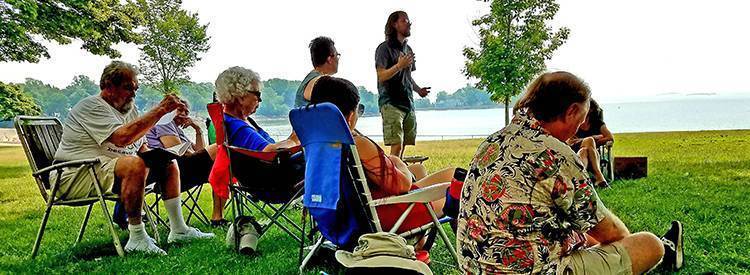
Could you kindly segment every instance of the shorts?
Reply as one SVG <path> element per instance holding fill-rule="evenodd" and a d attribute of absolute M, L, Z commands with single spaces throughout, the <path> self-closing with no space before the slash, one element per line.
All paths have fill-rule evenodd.
<path fill-rule="evenodd" d="M 57 171 L 51 171 L 49 177 L 51 185 L 58 184 L 58 190 L 55 198 L 67 200 L 94 197 L 98 195 L 95 186 L 95 182 L 91 177 L 89 165 L 88 166 L 74 167 L 64 168 L 60 177 L 60 182 L 56 182 L 57 178 Z M 111 159 L 104 157 L 100 157 L 100 164 L 94 164 L 94 171 L 101 185 L 102 191 L 105 195 L 113 193 L 113 189 L 115 193 L 119 193 L 119 185 L 114 189 L 115 181 L 115 169 L 118 158 Z"/>
<path fill-rule="evenodd" d="M 400 144 L 405 145 L 415 145 L 417 128 L 417 124 L 414 110 L 406 112 L 390 104 L 385 104 L 380 108 L 383 124 L 383 128 L 384 144 L 388 146 Z"/>
<path fill-rule="evenodd" d="M 417 203 L 412 209 L 396 232 L 397 233 L 402 233 L 422 226 L 431 222 L 432 222 L 432 218 L 426 206 L 421 203 Z M 400 203 L 398 204 L 393 204 L 378 206 L 376 209 L 382 228 L 387 231 L 392 229 L 398 219 L 406 210 L 411 203 Z M 416 185 L 412 185 L 410 190 L 420 189 Z"/>
<path fill-rule="evenodd" d="M 191 154 L 182 156 L 176 159 L 180 173 L 180 181 L 181 191 L 185 191 L 208 182 L 208 178 L 214 162 L 206 150 L 202 149 Z M 150 169 L 149 175 L 147 181 L 148 184 L 156 182 L 161 184 L 155 185 L 158 193 L 163 189 L 163 183 L 166 182 L 166 169 Z"/>
<path fill-rule="evenodd" d="M 599 245 L 588 248 L 575 251 L 570 255 L 561 259 L 562 260 L 558 274 L 607 274 L 628 275 L 632 274 L 632 263 L 629 255 L 620 242 L 606 245 Z"/>

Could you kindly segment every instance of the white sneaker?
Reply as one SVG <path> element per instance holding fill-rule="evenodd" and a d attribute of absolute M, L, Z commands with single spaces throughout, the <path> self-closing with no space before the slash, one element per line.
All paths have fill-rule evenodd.
<path fill-rule="evenodd" d="M 184 232 L 177 233 L 171 230 L 168 236 L 168 243 L 187 241 L 194 239 L 207 239 L 215 237 L 213 233 L 206 233 L 202 232 L 195 228 L 189 226 L 189 229 Z"/>
<path fill-rule="evenodd" d="M 152 238 L 148 237 L 148 238 L 138 241 L 132 240 L 134 239 L 129 239 L 125 247 L 125 252 L 129 253 L 134 252 L 143 252 L 148 254 L 152 254 L 167 255 L 167 253 L 163 250 L 158 247 L 155 242 Z"/>

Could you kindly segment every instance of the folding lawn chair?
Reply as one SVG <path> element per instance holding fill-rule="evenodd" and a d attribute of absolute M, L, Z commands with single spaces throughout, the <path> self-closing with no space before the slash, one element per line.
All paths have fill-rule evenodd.
<path fill-rule="evenodd" d="M 313 245 L 310 251 L 301 262 L 299 269 L 300 273 L 326 239 L 340 248 L 349 250 L 354 247 L 359 236 L 366 233 L 386 231 L 396 232 L 413 208 L 418 203 L 425 205 L 432 217 L 432 221 L 420 227 L 401 233 L 402 237 L 408 238 L 435 228 L 454 259 L 458 262 L 456 251 L 444 230 L 430 202 L 445 196 L 449 183 L 438 184 L 402 195 L 373 200 L 365 176 L 358 152 L 349 128 L 342 115 L 335 105 L 328 103 L 323 103 L 295 109 L 290 112 L 290 121 L 304 148 L 306 163 L 304 205 L 314 220 L 322 236 Z M 408 202 L 408 207 L 396 222 L 393 228 L 382 229 L 375 206 Z M 300 248 L 300 256 L 303 254 L 304 242 Z"/>
<path fill-rule="evenodd" d="M 200 222 L 206 225 L 210 225 L 209 219 L 198 203 L 203 186 L 202 184 L 183 191 L 182 193 L 186 195 L 182 201 L 182 206 L 187 209 L 188 215 L 185 221 L 189 224 L 192 217 L 194 216 Z M 160 191 L 156 190 L 153 192 L 154 196 L 154 201 L 151 203 L 146 203 L 149 211 L 154 215 L 157 223 L 169 228 L 168 223 L 161 217 L 159 207 L 159 202 L 163 200 L 163 197 Z"/>
<path fill-rule="evenodd" d="M 609 140 L 606 144 L 601 145 L 597 148 L 599 152 L 600 160 L 600 167 L 603 175 L 608 182 L 612 183 L 614 180 L 614 156 L 612 153 L 613 142 Z"/>
<path fill-rule="evenodd" d="M 17 116 L 13 122 L 25 152 L 41 195 L 46 204 L 45 212 L 33 247 L 31 257 L 35 258 L 38 252 L 45 228 L 53 206 L 68 206 L 73 207 L 88 206 L 78 235 L 74 244 L 79 243 L 83 237 L 94 204 L 99 202 L 104 215 L 109 220 L 108 224 L 118 256 L 125 256 L 118 236 L 113 227 L 111 218 L 105 201 L 119 201 L 119 196 L 115 194 L 104 194 L 94 169 L 94 165 L 100 164 L 100 159 L 86 159 L 53 164 L 54 156 L 62 136 L 62 125 L 58 118 L 49 117 Z M 56 169 L 58 177 L 55 182 L 59 182 L 62 169 L 68 167 L 77 167 L 75 166 L 86 167 L 95 182 L 97 195 L 85 198 L 65 200 L 56 198 L 58 190 L 58 185 L 50 186 L 49 173 Z M 152 218 L 148 217 L 157 241 L 159 241 L 159 236 Z M 150 216 L 147 210 L 147 216 Z"/>
<path fill-rule="evenodd" d="M 252 212 L 251 206 L 268 219 L 268 223 L 262 225 L 260 235 L 264 234 L 271 226 L 276 225 L 299 243 L 303 242 L 299 236 L 303 231 L 302 227 L 290 219 L 284 212 L 291 206 L 300 200 L 303 192 L 303 181 L 291 182 L 288 175 L 280 167 L 280 162 L 291 157 L 297 153 L 301 152 L 301 146 L 275 152 L 261 152 L 249 150 L 229 145 L 224 122 L 222 105 L 218 103 L 207 104 L 208 112 L 215 127 L 217 142 L 221 142 L 220 150 L 225 150 L 229 158 L 229 179 L 236 179 L 236 183 L 229 183 L 229 189 L 231 194 L 230 198 L 235 218 L 241 216 L 243 211 Z M 270 179 L 271 183 L 265 182 Z"/>

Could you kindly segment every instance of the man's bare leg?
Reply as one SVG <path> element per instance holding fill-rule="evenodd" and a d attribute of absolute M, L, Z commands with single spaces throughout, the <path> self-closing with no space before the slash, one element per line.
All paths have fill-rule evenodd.
<path fill-rule="evenodd" d="M 147 173 L 145 163 L 139 157 L 127 156 L 118 158 L 115 168 L 115 178 L 120 181 L 121 190 L 120 193 L 120 198 L 124 205 L 128 218 L 129 224 L 134 225 L 141 224 L 141 214 L 144 196 L 145 180 Z"/>
<path fill-rule="evenodd" d="M 129 238 L 127 243 L 124 248 L 127 253 L 137 251 L 165 255 L 167 253 L 160 249 L 147 234 L 141 219 L 141 213 L 144 195 L 145 181 L 147 173 L 147 169 L 143 160 L 138 157 L 132 156 L 123 156 L 118 159 L 115 168 L 115 178 L 120 181 L 121 187 L 120 198 L 124 205 L 128 216 L 128 222 Z"/>

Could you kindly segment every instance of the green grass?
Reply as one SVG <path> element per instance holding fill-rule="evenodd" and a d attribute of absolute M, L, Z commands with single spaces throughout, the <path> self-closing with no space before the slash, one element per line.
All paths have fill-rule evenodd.
<path fill-rule="evenodd" d="M 750 212 L 747 200 L 750 196 L 750 131 L 707 131 L 616 135 L 615 156 L 648 156 L 649 176 L 643 179 L 614 182 L 612 189 L 599 192 L 605 204 L 625 222 L 633 232 L 650 231 L 659 235 L 666 230 L 670 221 L 676 219 L 683 221 L 685 228 L 685 248 L 687 264 L 682 274 L 713 272 L 724 274 L 750 273 Z M 124 258 L 117 257 L 100 208 L 95 208 L 84 240 L 77 247 L 73 245 L 85 208 L 54 208 L 37 260 L 28 258 L 43 212 L 43 203 L 30 173 L 21 147 L 0 147 L 0 241 L 0 273 L 62 273 L 83 272 L 106 273 L 219 273 L 290 274 L 296 273 L 297 249 L 292 240 L 276 228 L 263 237 L 259 245 L 260 255 L 252 257 L 238 255 L 223 246 L 224 231 L 198 226 L 202 229 L 212 231 L 219 236 L 215 239 L 176 245 L 162 245 L 168 252 L 169 256 L 130 255 Z M 408 154 L 418 154 L 430 156 L 427 167 L 433 171 L 446 166 L 467 166 L 481 140 L 452 141 L 420 142 L 417 148 L 409 148 Z M 433 252 L 433 261 L 450 262 L 441 242 Z M 458 273 L 439 264 L 432 264 L 436 274 Z M 309 273 L 321 271 L 332 273 L 339 271 L 328 265 L 313 267 Z M 210 211 L 210 192 L 203 192 L 201 200 L 203 208 Z M 123 245 L 127 238 L 127 232 L 119 231 Z M 166 231 L 162 229 L 162 236 L 166 236 Z"/>

